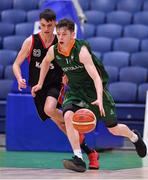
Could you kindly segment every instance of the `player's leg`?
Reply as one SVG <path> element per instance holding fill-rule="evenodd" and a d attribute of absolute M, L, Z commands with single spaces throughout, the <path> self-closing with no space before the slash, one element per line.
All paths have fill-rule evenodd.
<path fill-rule="evenodd" d="M 145 157 L 147 153 L 147 149 L 146 146 L 139 133 L 137 130 L 133 130 L 133 131 L 129 129 L 127 125 L 123 124 L 118 124 L 114 127 L 111 127 L 107 129 L 111 132 L 109 133 L 112 133 L 114 135 L 121 136 L 129 138 L 129 139 L 135 146 L 137 153 L 140 157 Z"/>
<path fill-rule="evenodd" d="M 41 119 L 44 121 L 50 117 L 50 115 L 55 117 L 53 117 L 54 123 L 55 121 L 57 125 L 58 123 L 59 128 L 65 133 L 65 123 L 62 122 L 64 122 L 63 117 L 62 111 L 56 109 L 56 106 L 57 102 L 55 98 L 53 101 L 53 105 L 52 102 L 51 104 L 52 100 L 48 102 L 49 101 L 45 99 L 49 99 L 47 95 L 47 94 L 51 94 L 55 96 L 54 94 L 56 91 L 55 89 L 53 94 L 51 90 L 50 92 L 48 88 L 48 90 L 43 88 L 43 89 L 39 91 L 34 99 L 34 100 L 36 107 L 38 113 Z M 57 111 L 58 115 L 55 116 L 54 114 L 55 112 L 55 108 Z M 83 140 L 82 139 L 84 140 L 84 137 L 83 137 L 79 139 Z M 87 148 L 83 148 L 84 152 L 86 152 L 85 149 Z M 52 108 L 50 108 L 50 104 L 52 107 Z M 44 111 L 45 108 L 46 113 Z M 91 158 L 90 161 L 91 162 L 92 162 Z M 45 107 L 45 105 L 46 106 L 46 110 Z M 53 110 L 51 110 L 51 109 L 53 108 Z M 50 110 L 49 112 L 49 108 Z M 62 118 L 61 116 L 62 114 Z M 97 160 L 97 157 L 96 158 Z"/>
<path fill-rule="evenodd" d="M 60 129 L 61 130 L 66 134 L 66 131 L 64 121 L 63 114 L 61 110 L 57 108 L 58 99 L 60 94 L 61 86 L 58 86 L 55 85 L 51 86 L 47 88 L 46 89 L 46 98 L 44 106 L 44 111 L 48 117 L 50 117 L 57 125 Z"/>
<path fill-rule="evenodd" d="M 60 90 L 50 87 L 48 87 L 44 88 L 44 87 L 39 91 L 38 91 L 34 99 L 35 104 L 38 114 L 43 121 L 44 121 L 52 116 L 53 116 L 53 120 L 62 131 L 66 134 L 66 130 L 65 128 L 63 116 L 61 111 L 57 109 L 56 110 L 57 105 L 57 101 Z M 54 116 L 55 113 L 58 115 Z M 60 118 L 57 119 L 57 116 Z"/>
<path fill-rule="evenodd" d="M 99 160 L 98 162 L 99 157 L 99 153 L 95 151 L 95 149 L 90 148 L 87 144 L 85 140 L 85 138 L 84 134 L 79 133 L 80 143 L 81 149 L 87 154 L 89 161 L 89 169 L 99 169 Z"/>
<path fill-rule="evenodd" d="M 114 135 L 126 137 L 130 139 L 130 140 L 135 146 L 137 153 L 140 157 L 145 157 L 147 152 L 147 150 L 146 146 L 139 133 L 135 130 L 132 131 L 127 125 L 123 124 L 118 124 L 117 121 L 115 109 L 115 104 L 110 94 L 106 91 L 104 99 L 104 107 L 106 115 L 106 116 L 104 120 L 105 123 L 107 128 L 108 128 L 109 132 L 113 134 Z"/>
<path fill-rule="evenodd" d="M 74 114 L 71 110 L 67 110 L 65 111 L 64 112 L 64 117 L 65 123 L 67 134 L 67 136 L 70 142 L 71 146 L 73 150 L 74 156 L 72 159 L 67 159 L 63 160 L 63 164 L 65 168 L 79 172 L 84 172 L 86 169 L 86 165 L 84 161 L 83 162 L 82 154 L 80 146 L 79 138 L 79 134 L 77 130 L 74 129 L 72 122 L 73 114 Z"/>
<path fill-rule="evenodd" d="M 63 117 L 62 111 L 57 109 L 56 108 L 57 100 L 55 98 L 48 96 L 46 99 L 44 110 L 46 114 L 52 118 L 52 119 L 62 131 L 64 130 L 65 132 L 65 124 L 62 122 L 64 122 Z M 80 139 L 81 149 L 88 155 L 89 163 L 89 168 L 92 169 L 97 169 L 99 168 L 98 157 L 98 153 L 94 150 L 88 147 L 86 143 L 85 144 L 84 135 L 80 135 L 79 141 Z"/>
<path fill-rule="evenodd" d="M 57 106 L 57 99 L 53 97 L 50 96 L 49 95 L 46 99 L 44 107 L 44 111 L 48 117 L 50 117 L 56 124 L 60 129 L 61 130 L 66 134 L 66 132 L 64 120 L 62 111 L 56 108 Z"/>

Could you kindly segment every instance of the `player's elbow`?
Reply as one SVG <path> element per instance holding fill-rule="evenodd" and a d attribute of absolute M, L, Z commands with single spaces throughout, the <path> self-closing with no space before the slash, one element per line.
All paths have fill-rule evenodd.
<path fill-rule="evenodd" d="M 17 66 L 18 68 L 18 65 L 15 61 L 12 66 L 13 73 L 14 71 L 15 73 Z"/>

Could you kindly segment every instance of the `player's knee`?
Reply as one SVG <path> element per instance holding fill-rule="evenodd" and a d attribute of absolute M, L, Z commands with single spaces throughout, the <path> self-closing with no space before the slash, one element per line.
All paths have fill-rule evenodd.
<path fill-rule="evenodd" d="M 53 117 L 54 116 L 56 111 L 55 108 L 50 107 L 50 108 L 47 106 L 45 106 L 44 109 L 44 111 L 46 114 L 47 115 L 50 117 Z"/>

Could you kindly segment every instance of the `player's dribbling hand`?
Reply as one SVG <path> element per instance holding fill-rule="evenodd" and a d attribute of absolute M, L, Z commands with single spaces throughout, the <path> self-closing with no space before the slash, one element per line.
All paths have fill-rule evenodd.
<path fill-rule="evenodd" d="M 100 115 L 105 117 L 105 111 L 104 110 L 102 101 L 101 101 L 97 99 L 97 100 L 91 103 L 93 105 L 97 105 L 99 107 Z"/>
<path fill-rule="evenodd" d="M 24 79 L 19 79 L 18 82 L 18 90 L 21 91 L 23 90 L 21 89 L 25 89 L 27 87 L 26 82 L 26 80 Z"/>
<path fill-rule="evenodd" d="M 36 96 L 36 92 L 40 90 L 42 87 L 42 86 L 38 84 L 34 86 L 33 86 L 31 90 L 31 93 L 34 98 Z"/>

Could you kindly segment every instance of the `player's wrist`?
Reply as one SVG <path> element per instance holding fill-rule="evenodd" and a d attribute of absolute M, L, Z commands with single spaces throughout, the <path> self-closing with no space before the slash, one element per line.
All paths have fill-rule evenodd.
<path fill-rule="evenodd" d="M 19 82 L 23 81 L 22 80 L 22 77 L 18 77 L 17 80 Z"/>
<path fill-rule="evenodd" d="M 43 83 L 38 83 L 38 85 L 41 89 L 43 85 Z"/>

